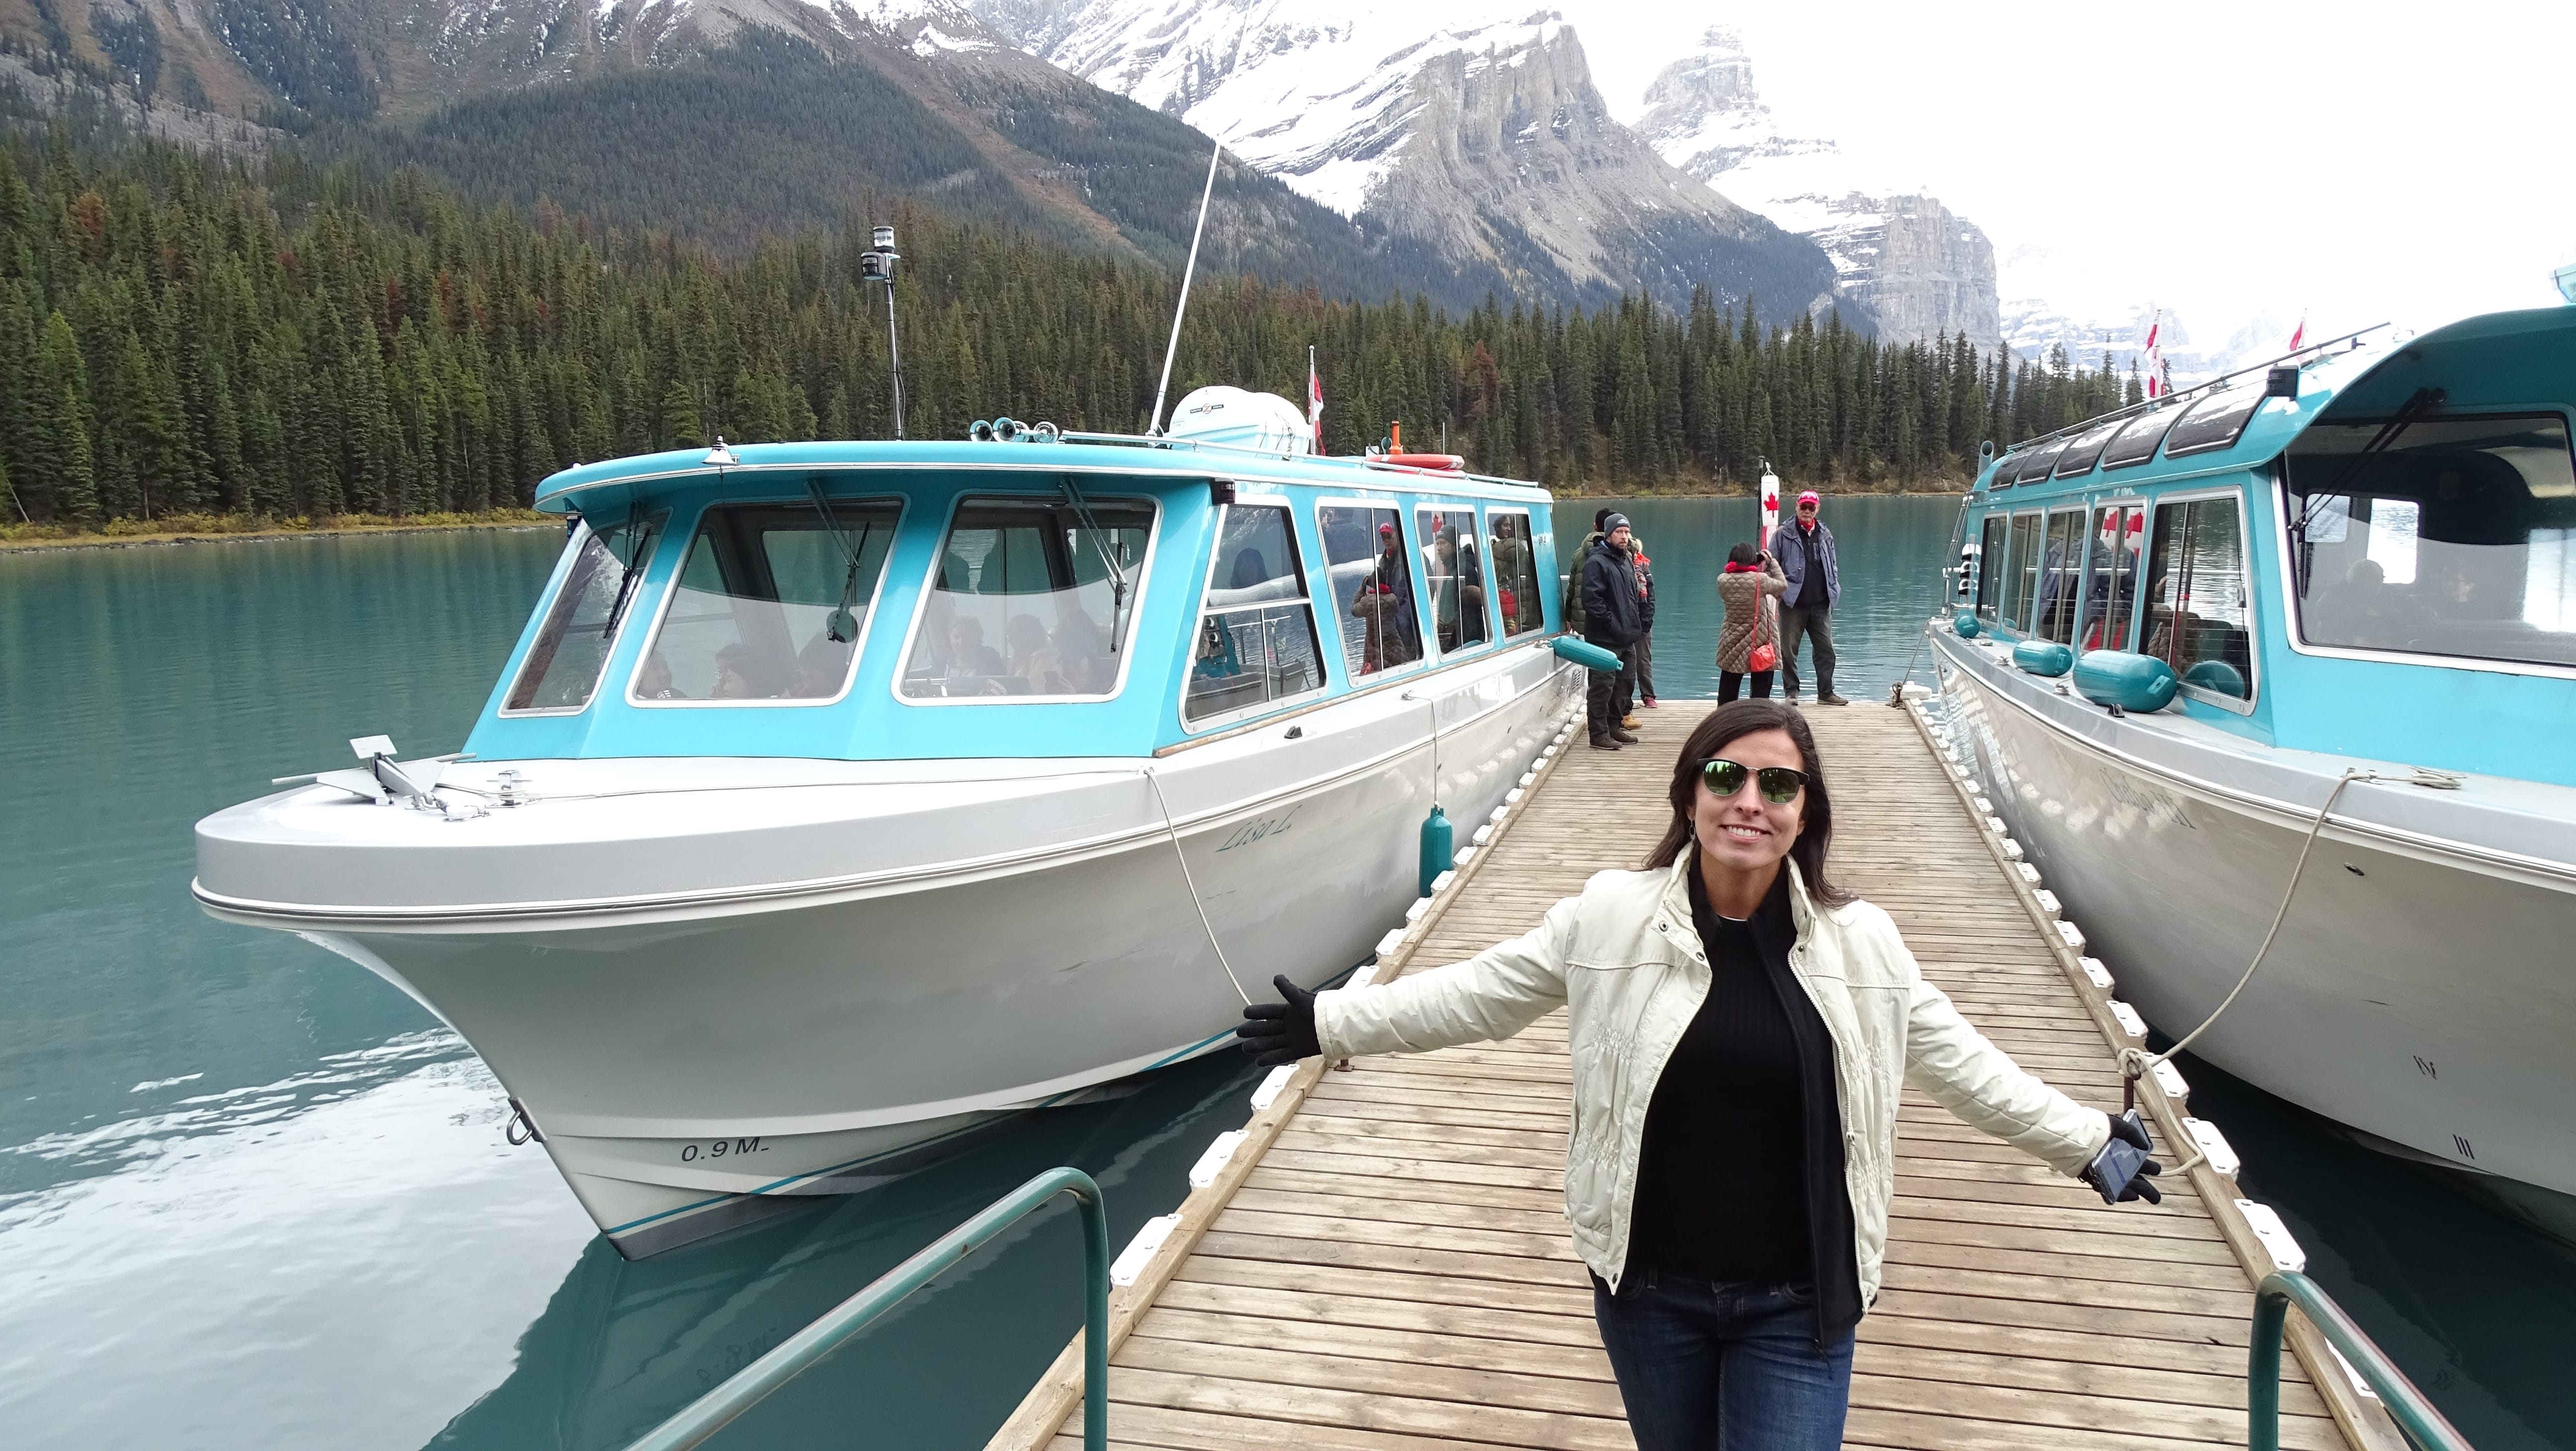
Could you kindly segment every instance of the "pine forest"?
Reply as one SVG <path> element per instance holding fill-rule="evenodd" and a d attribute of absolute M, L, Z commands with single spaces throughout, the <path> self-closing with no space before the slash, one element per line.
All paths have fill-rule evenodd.
<path fill-rule="evenodd" d="M 910 436 L 961 438 L 971 420 L 1005 415 L 1078 429 L 1141 431 L 1151 406 L 1177 278 L 1156 266 L 894 203 L 835 227 L 768 236 L 737 252 L 594 224 L 542 201 L 532 210 L 468 204 L 414 168 L 383 173 L 216 159 L 154 143 L 78 147 L 55 134 L 15 136 L 0 151 L 0 452 L 10 525 L 80 530 L 187 514 L 290 520 L 522 508 L 546 474 L 576 462 L 709 442 L 888 436 L 891 424 L 884 292 L 860 278 L 870 222 L 892 221 L 906 259 L 897 296 Z M 2043 433 L 2137 396 L 2135 377 L 1980 353 L 1963 339 L 1892 346 L 1803 312 L 1783 324 L 1700 297 L 1679 313 L 1640 296 L 1594 310 L 1532 310 L 1499 298 L 1457 316 L 1424 300 L 1328 298 L 1309 280 L 1202 278 L 1183 332 L 1172 393 L 1219 381 L 1303 399 L 1310 346 L 1322 372 L 1328 451 L 1358 453 L 1400 420 L 1411 448 L 1445 440 L 1475 468 L 1585 493 L 1746 488 L 1766 458 L 1792 484 L 1865 489 L 1959 487 L 1981 445 Z"/>

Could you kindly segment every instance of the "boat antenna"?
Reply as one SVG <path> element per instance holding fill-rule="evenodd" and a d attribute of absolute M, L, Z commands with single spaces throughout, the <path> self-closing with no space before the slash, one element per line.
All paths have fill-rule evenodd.
<path fill-rule="evenodd" d="M 1199 211 L 1175 309 L 1175 315 L 1148 431 L 1149 435 L 1161 435 L 1164 405 L 1178 344 L 1217 169 L 1223 151 L 1222 142 L 1213 146 Z"/>
<path fill-rule="evenodd" d="M 862 281 L 884 284 L 887 304 L 892 402 L 893 437 L 899 441 L 904 439 L 903 384 L 896 322 L 895 293 L 896 270 L 900 257 L 895 248 L 894 227 L 879 225 L 872 229 L 872 248 L 859 256 Z"/>
<path fill-rule="evenodd" d="M 1162 434 L 1163 409 L 1209 207 L 1213 185 L 1224 148 L 1221 138 L 1214 141 L 1198 214 L 1175 308 L 1174 319 L 1148 430 L 1149 437 Z M 1252 14 L 1248 0 L 1227 69 L 1229 75 L 1239 57 Z"/>

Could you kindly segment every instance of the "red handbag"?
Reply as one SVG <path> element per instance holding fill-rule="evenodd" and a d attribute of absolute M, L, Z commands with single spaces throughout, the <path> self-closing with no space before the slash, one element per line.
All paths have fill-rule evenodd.
<path fill-rule="evenodd" d="M 1755 644 L 1748 658 L 1749 673 L 1760 674 L 1773 670 L 1778 664 L 1777 648 L 1770 641 Z M 1770 601 L 1757 593 L 1754 632 L 1758 640 L 1763 624 L 1771 611 Z"/>

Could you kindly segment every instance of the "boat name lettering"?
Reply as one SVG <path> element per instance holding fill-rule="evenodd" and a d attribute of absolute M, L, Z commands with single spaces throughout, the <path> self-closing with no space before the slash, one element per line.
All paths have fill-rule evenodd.
<path fill-rule="evenodd" d="M 703 1144 L 695 1143 L 683 1144 L 678 1158 L 684 1163 L 694 1162 L 702 1158 L 712 1159 L 768 1151 L 759 1136 L 733 1139 L 717 1139 Z"/>
<path fill-rule="evenodd" d="M 1217 850 L 1221 853 L 1250 845 L 1267 837 L 1288 830 L 1299 807 L 1292 807 L 1289 811 L 1273 816 L 1264 816 L 1239 826 Z"/>

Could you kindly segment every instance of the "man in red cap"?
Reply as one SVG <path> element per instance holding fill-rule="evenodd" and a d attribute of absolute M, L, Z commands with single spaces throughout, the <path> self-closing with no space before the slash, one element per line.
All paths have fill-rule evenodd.
<path fill-rule="evenodd" d="M 1770 548 L 1788 584 L 1780 608 L 1780 663 L 1786 700 L 1795 701 L 1798 695 L 1797 655 L 1802 637 L 1812 638 L 1818 704 L 1845 705 L 1849 703 L 1833 691 L 1835 656 L 1831 638 L 1830 611 L 1840 595 L 1833 535 L 1819 520 L 1820 496 L 1812 490 L 1798 495 L 1794 523 L 1777 531 Z"/>

